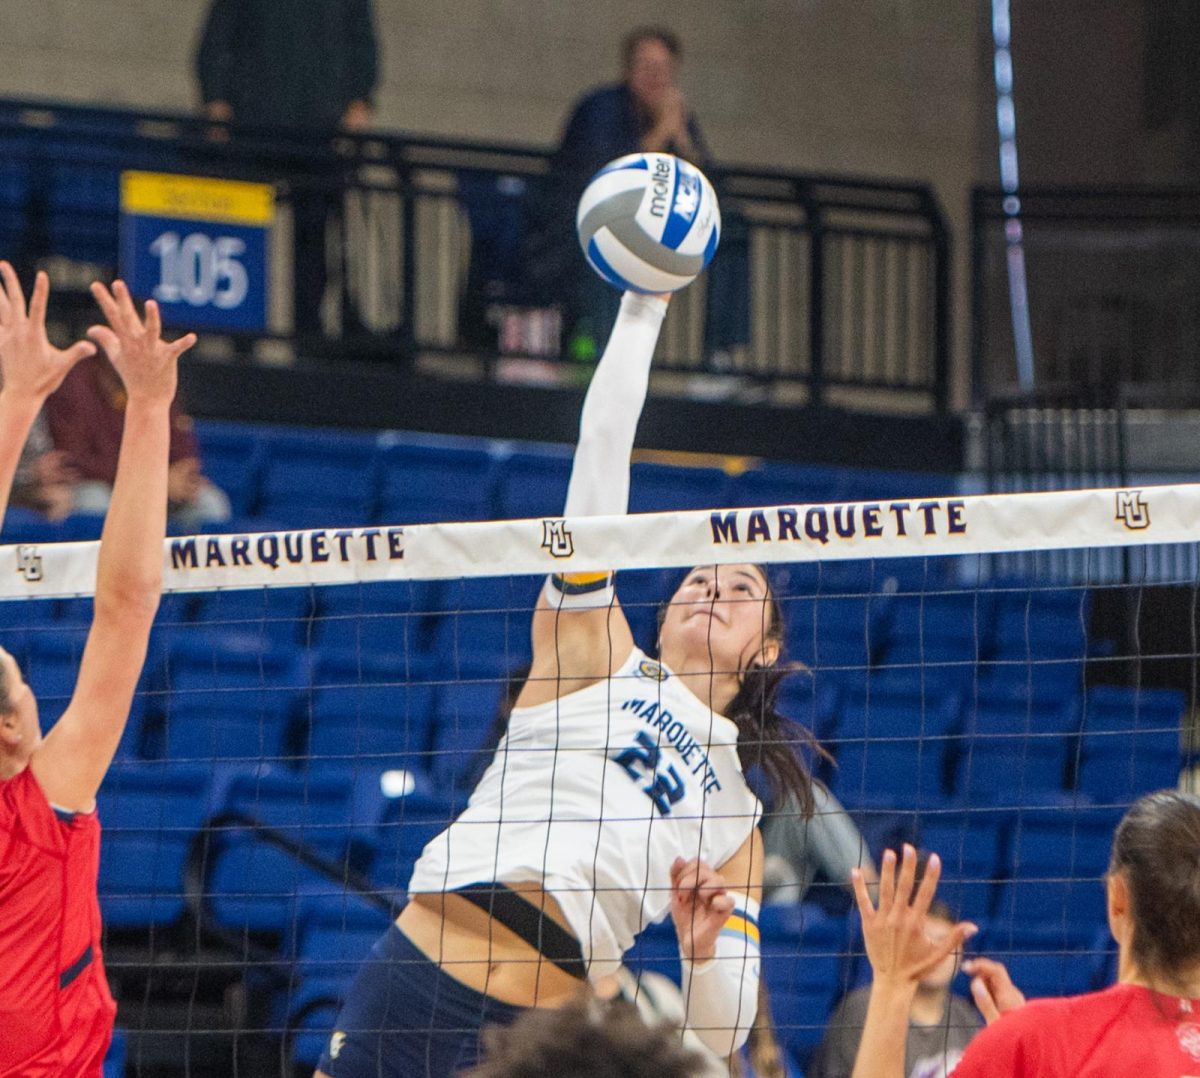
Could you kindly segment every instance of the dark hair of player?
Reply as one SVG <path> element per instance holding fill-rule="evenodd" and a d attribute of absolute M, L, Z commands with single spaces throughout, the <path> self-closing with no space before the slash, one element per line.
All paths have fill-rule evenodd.
<path fill-rule="evenodd" d="M 1200 796 L 1175 790 L 1162 790 L 1143 797 L 1130 808 L 1116 830 L 1108 874 L 1123 874 L 1128 884 L 1134 929 L 1131 946 L 1132 955 L 1144 975 L 1172 980 L 1200 962 Z"/>
<path fill-rule="evenodd" d="M 526 1011 L 511 1026 L 492 1026 L 483 1032 L 483 1063 L 466 1073 L 463 1078 L 561 1078 L 566 1074 L 578 1078 L 691 1078 L 703 1067 L 703 1058 L 682 1046 L 678 1029 L 667 1025 L 647 1026 L 634 1006 L 622 1000 L 609 1002 L 587 999 L 559 1008 L 534 1008 Z"/>

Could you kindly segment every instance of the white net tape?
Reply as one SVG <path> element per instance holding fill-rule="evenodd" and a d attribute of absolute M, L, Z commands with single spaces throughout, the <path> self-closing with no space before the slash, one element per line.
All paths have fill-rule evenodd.
<path fill-rule="evenodd" d="M 165 590 L 175 592 L 413 580 L 672 567 L 743 562 L 784 563 L 1121 547 L 1194 542 L 1200 537 L 1200 483 L 1139 488 L 782 506 L 768 508 L 643 514 L 620 517 L 561 518 L 168 538 L 164 546 Z M 99 543 L 0 547 L 0 599 L 72 597 L 93 593 Z"/>

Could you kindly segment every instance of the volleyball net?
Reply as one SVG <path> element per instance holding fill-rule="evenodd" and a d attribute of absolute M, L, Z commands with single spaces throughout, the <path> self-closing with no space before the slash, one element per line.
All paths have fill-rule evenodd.
<path fill-rule="evenodd" d="M 766 566 L 784 613 L 788 656 L 806 667 L 783 683 L 780 710 L 812 730 L 834 759 L 811 763 L 855 826 L 850 854 L 836 803 L 822 800 L 812 821 L 771 803 L 768 882 L 780 885 L 762 914 L 763 974 L 780 1043 L 803 1064 L 822 1037 L 835 1002 L 869 977 L 840 862 L 908 840 L 943 857 L 946 902 L 984 928 L 970 949 L 1006 961 L 1029 996 L 1079 992 L 1112 980 L 1115 954 L 1105 932 L 1103 878 L 1113 829 L 1125 807 L 1146 791 L 1191 780 L 1200 582 L 1200 484 L 1132 489 L 804 504 L 566 520 L 559 518 L 173 537 L 163 547 L 167 590 L 128 731 L 99 798 L 104 831 L 100 886 L 110 971 L 134 1073 L 228 1073 L 231 1060 L 255 1073 L 310 1073 L 355 968 L 401 905 L 411 869 L 424 844 L 453 820 L 489 759 L 530 658 L 529 619 L 545 574 L 619 569 L 617 590 L 639 646 L 653 654 L 659 610 L 690 565 L 755 562 Z M 68 702 L 89 622 L 97 543 L 16 544 L 0 550 L 0 643 L 21 662 L 49 724 Z M 678 978 L 677 946 L 669 923 L 643 932 L 626 964 Z"/>

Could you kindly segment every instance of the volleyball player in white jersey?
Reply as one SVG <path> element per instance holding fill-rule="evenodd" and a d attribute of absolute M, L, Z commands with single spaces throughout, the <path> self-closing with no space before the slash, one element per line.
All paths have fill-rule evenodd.
<path fill-rule="evenodd" d="M 810 804 L 809 775 L 786 740 L 796 731 L 773 708 L 782 635 L 779 609 L 764 571 L 752 564 L 698 567 L 687 574 L 662 617 L 658 660 L 637 650 L 608 573 L 549 578 L 532 619 L 533 665 L 503 739 L 461 817 L 426 847 L 411 878 L 409 904 L 357 974 L 321 1062 L 317 1078 L 442 1078 L 476 1062 L 481 1025 L 510 1021 L 522 1008 L 559 1006 L 587 991 L 586 981 L 614 973 L 639 930 L 671 913 L 680 943 L 688 1026 L 718 1055 L 728 1056 L 743 1043 L 756 1015 L 759 972 L 757 913 L 762 879 L 761 805 L 746 784 L 742 767 L 758 763 L 772 784 Z M 622 515 L 627 509 L 630 455 L 667 300 L 627 294 L 586 398 L 564 515 Z"/>

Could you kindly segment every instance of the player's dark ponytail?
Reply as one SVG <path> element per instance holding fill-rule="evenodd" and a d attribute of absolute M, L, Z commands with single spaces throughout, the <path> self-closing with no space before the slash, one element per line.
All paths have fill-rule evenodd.
<path fill-rule="evenodd" d="M 787 676 L 805 670 L 799 663 L 777 663 L 769 667 L 757 665 L 746 672 L 741 688 L 726 713 L 738 726 L 738 753 L 744 772 L 756 768 L 764 775 L 777 806 L 781 805 L 789 794 L 795 797 L 804 816 L 810 816 L 813 810 L 812 778 L 801 754 L 805 748 L 814 756 L 829 757 L 807 728 L 781 714 L 775 704 L 780 685 Z"/>

